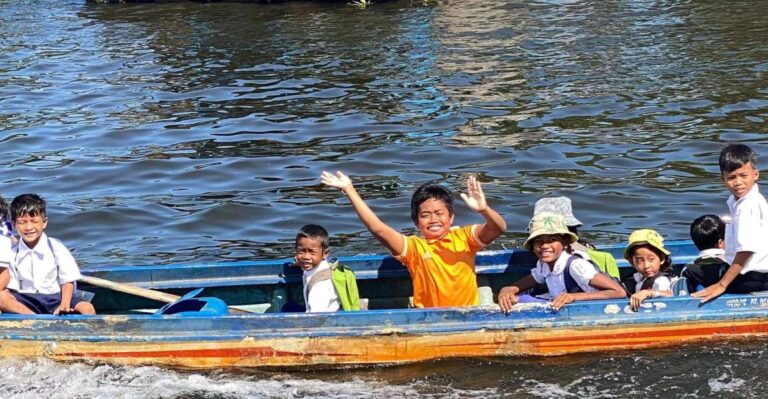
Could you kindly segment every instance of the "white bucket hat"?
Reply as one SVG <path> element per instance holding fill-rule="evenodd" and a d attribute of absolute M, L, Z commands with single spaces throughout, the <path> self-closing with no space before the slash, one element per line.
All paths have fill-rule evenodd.
<path fill-rule="evenodd" d="M 583 224 L 573 215 L 571 200 L 567 197 L 562 196 L 560 197 L 552 197 L 539 199 L 535 204 L 534 212 L 533 215 L 535 216 L 541 213 L 546 212 L 563 216 L 565 223 L 568 227 L 578 227 Z"/>

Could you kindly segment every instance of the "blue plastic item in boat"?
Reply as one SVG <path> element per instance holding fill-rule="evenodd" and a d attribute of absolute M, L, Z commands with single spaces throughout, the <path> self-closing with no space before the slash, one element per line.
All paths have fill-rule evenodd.
<path fill-rule="evenodd" d="M 213 297 L 204 297 L 196 298 L 196 296 L 202 292 L 204 288 L 199 288 L 186 294 L 175 301 L 168 304 L 159 309 L 155 314 L 164 315 L 199 316 L 203 315 L 207 316 L 224 315 L 228 314 L 228 306 L 223 300 Z"/>

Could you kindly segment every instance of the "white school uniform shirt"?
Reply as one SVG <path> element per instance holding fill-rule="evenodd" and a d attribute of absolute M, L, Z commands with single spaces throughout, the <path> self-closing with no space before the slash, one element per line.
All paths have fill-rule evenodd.
<path fill-rule="evenodd" d="M 696 259 L 703 259 L 716 258 L 726 262 L 725 254 L 725 250 L 720 248 L 711 248 L 705 249 L 700 251 Z"/>
<path fill-rule="evenodd" d="M 313 285 L 311 292 L 307 292 L 310 279 L 319 272 L 325 270 L 330 270 L 330 266 L 326 260 L 323 260 L 318 266 L 303 273 L 303 291 L 306 308 L 306 313 L 315 312 L 334 312 L 340 310 L 340 302 L 332 281 L 328 279 L 317 282 Z"/>
<path fill-rule="evenodd" d="M 14 255 L 13 248 L 13 244 L 11 238 L 7 236 L 0 235 L 0 269 L 9 267 Z"/>
<path fill-rule="evenodd" d="M 67 248 L 59 241 L 55 239 L 49 239 L 44 232 L 34 248 L 30 249 L 22 238 L 12 250 L 13 257 L 10 263 L 10 280 L 8 284 L 9 289 L 22 293 L 56 294 L 61 291 L 61 285 L 75 281 L 81 278 L 80 271 L 75 260 Z"/>
<path fill-rule="evenodd" d="M 677 281 L 677 278 L 670 278 L 666 276 L 660 276 L 655 279 L 653 284 L 651 288 L 652 291 L 671 291 L 671 287 L 674 282 Z M 642 285 L 646 279 L 640 272 L 632 274 L 636 285 L 635 292 L 638 292 L 642 290 Z"/>
<path fill-rule="evenodd" d="M 742 268 L 741 275 L 751 271 L 756 271 L 764 273 L 768 272 L 768 246 L 765 241 L 768 236 L 768 203 L 758 189 L 758 184 L 755 184 L 751 190 L 743 197 L 737 200 L 732 194 L 727 201 L 732 223 L 726 224 L 725 237 L 725 255 L 727 263 L 733 263 L 736 253 L 744 251 L 753 252 L 751 256 Z"/>
<path fill-rule="evenodd" d="M 551 297 L 555 298 L 559 295 L 567 292 L 563 275 L 568 259 L 572 256 L 565 251 L 563 251 L 556 261 L 552 271 L 547 263 L 540 261 L 537 262 L 536 267 L 530 271 L 535 281 L 540 284 L 546 283 Z M 600 291 L 588 284 L 598 273 L 594 265 L 584 259 L 577 257 L 571 264 L 570 268 L 571 274 L 574 280 L 583 292 L 596 292 Z"/>

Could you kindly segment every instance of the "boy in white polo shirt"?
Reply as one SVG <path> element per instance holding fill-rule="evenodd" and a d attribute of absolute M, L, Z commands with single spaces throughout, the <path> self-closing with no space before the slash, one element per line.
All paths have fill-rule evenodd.
<path fill-rule="evenodd" d="M 329 252 L 329 238 L 326 229 L 318 225 L 310 224 L 302 227 L 296 235 L 295 246 L 295 260 L 297 264 L 303 271 L 303 289 L 306 312 L 335 312 L 341 309 L 340 299 L 331 279 L 332 270 L 327 260 Z"/>
<path fill-rule="evenodd" d="M 756 165 L 757 154 L 748 146 L 743 144 L 729 144 L 721 151 L 719 162 L 722 178 L 731 195 L 727 202 L 732 222 L 726 226 L 725 237 L 725 259 L 731 265 L 717 284 L 712 285 L 691 295 L 706 301 L 713 299 L 725 292 L 734 293 L 744 293 L 768 290 L 768 247 L 764 241 L 768 235 L 768 203 L 759 191 L 757 183 L 759 172 Z"/>
<path fill-rule="evenodd" d="M 10 263 L 0 273 L 0 288 L 4 288 L 0 293 L 0 311 L 21 314 L 57 314 L 67 313 L 96 314 L 92 304 L 74 297 L 74 284 L 81 276 L 78 266 L 68 249 L 59 241 L 48 237 L 44 232 L 47 225 L 46 204 L 43 198 L 35 194 L 23 194 L 15 198 L 11 204 L 11 218 L 14 223 L 14 229 L 20 237 L 19 243 L 12 248 Z M 3 281 L 7 281 L 7 288 L 2 286 Z"/>

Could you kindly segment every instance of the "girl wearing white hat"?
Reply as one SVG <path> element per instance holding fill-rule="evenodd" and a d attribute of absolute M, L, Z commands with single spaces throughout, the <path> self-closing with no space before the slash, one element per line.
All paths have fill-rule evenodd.
<path fill-rule="evenodd" d="M 622 286 L 607 275 L 602 273 L 590 262 L 576 255 L 571 254 L 570 244 L 578 240 L 577 235 L 569 231 L 562 215 L 547 212 L 543 212 L 534 216 L 530 224 L 530 234 L 523 246 L 539 259 L 531 274 L 500 290 L 498 297 L 499 305 L 504 312 L 509 312 L 518 301 L 520 293 L 529 290 L 539 284 L 546 283 L 552 300 L 551 307 L 556 310 L 569 303 L 582 300 L 625 298 L 626 292 Z"/>

